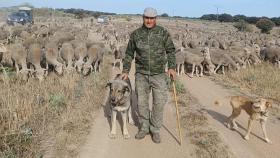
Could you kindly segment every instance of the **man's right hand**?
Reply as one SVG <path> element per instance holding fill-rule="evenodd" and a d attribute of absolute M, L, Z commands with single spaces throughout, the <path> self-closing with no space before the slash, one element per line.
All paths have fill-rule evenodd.
<path fill-rule="evenodd" d="M 123 80 L 127 80 L 128 78 L 128 73 L 123 72 L 121 75 L 121 77 Z"/>

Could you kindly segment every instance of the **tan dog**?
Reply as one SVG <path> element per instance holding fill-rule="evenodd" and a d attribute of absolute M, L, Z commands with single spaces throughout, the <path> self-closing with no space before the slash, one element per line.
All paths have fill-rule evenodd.
<path fill-rule="evenodd" d="M 233 110 L 231 115 L 229 116 L 227 121 L 226 124 L 228 128 L 232 128 L 236 130 L 238 129 L 238 127 L 235 121 L 235 120 L 240 114 L 243 108 L 243 110 L 250 116 L 248 122 L 248 127 L 246 135 L 245 134 L 244 139 L 249 140 L 249 135 L 251 131 L 252 125 L 253 120 L 259 120 L 263 131 L 265 141 L 268 143 L 273 143 L 268 139 L 265 125 L 268 117 L 268 108 L 272 107 L 272 102 L 262 98 L 257 99 L 253 100 L 249 98 L 242 96 L 230 96 L 230 106 L 231 104 Z M 216 100 L 215 104 L 219 104 L 218 100 L 217 102 Z"/>

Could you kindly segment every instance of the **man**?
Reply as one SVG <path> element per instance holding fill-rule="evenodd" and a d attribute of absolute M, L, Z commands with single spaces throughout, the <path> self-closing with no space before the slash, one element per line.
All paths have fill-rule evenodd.
<path fill-rule="evenodd" d="M 136 139 L 142 139 L 151 132 L 153 142 L 158 143 L 162 142 L 159 134 L 163 119 L 163 108 L 167 101 L 168 96 L 167 81 L 167 77 L 171 76 L 174 80 L 176 76 L 175 67 L 175 48 L 170 35 L 166 29 L 160 26 L 156 25 L 157 13 L 156 9 L 150 8 L 145 8 L 143 16 L 143 26 L 137 29 L 130 35 L 130 39 L 128 44 L 124 61 L 122 77 L 125 79 L 128 77 L 128 73 L 131 65 L 131 62 L 134 57 L 134 52 L 136 52 L 135 60 L 136 70 L 135 82 L 136 86 L 136 92 L 138 101 L 139 115 L 140 128 L 138 132 L 135 136 Z M 149 104 L 149 95 L 152 89 L 153 103 L 152 110 L 150 115 Z M 165 72 L 166 63 L 168 63 L 168 67 L 167 74 Z"/>

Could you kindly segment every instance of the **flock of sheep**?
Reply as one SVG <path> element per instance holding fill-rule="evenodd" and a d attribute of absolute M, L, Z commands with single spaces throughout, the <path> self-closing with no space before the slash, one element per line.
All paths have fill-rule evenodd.
<path fill-rule="evenodd" d="M 85 19 L 83 21 L 66 17 L 57 17 L 51 20 L 42 17 L 37 19 L 34 25 L 26 26 L 10 26 L 4 25 L 0 27 L 0 45 L 1 65 L 14 67 L 18 76 L 21 76 L 25 81 L 30 77 L 38 78 L 41 82 L 47 76 L 49 71 L 53 71 L 58 75 L 62 75 L 65 73 L 77 72 L 86 75 L 92 72 L 100 71 L 101 64 L 105 53 L 110 51 L 114 53 L 115 60 L 113 64 L 113 69 L 118 62 L 121 69 L 125 51 L 129 36 L 132 31 L 141 26 L 142 22 L 140 18 L 139 21 L 127 21 L 121 18 L 112 19 L 108 25 L 93 23 L 92 19 L 89 20 Z M 194 73 L 198 76 L 202 76 L 206 73 L 213 74 L 220 72 L 224 74 L 226 69 L 235 71 L 241 68 L 245 68 L 253 64 L 258 64 L 264 61 L 268 61 L 276 65 L 280 68 L 280 40 L 278 35 L 261 34 L 257 32 L 249 33 L 245 33 L 239 32 L 233 27 L 226 26 L 215 23 L 218 27 L 208 27 L 211 23 L 204 23 L 197 26 L 195 23 L 186 25 L 184 21 L 174 21 L 171 23 L 163 20 L 159 23 L 168 29 L 172 37 L 176 47 L 176 55 L 177 71 L 178 75 L 188 72 L 190 67 L 190 76 L 193 77 Z"/>
<path fill-rule="evenodd" d="M 213 74 L 220 73 L 225 74 L 225 69 L 235 71 L 252 65 L 253 64 L 259 64 L 265 61 L 271 62 L 280 68 L 280 35 L 261 34 L 257 32 L 247 33 L 238 32 L 234 27 L 230 28 L 229 26 L 222 28 L 217 27 L 216 29 L 207 29 L 196 27 L 191 28 L 183 26 L 172 33 L 174 39 L 177 47 L 176 54 L 177 73 L 180 75 L 189 71 L 185 71 L 185 67 L 191 68 L 189 77 L 193 77 L 194 73 L 198 76 L 203 76 L 204 73 Z M 204 25 L 210 25 L 209 23 Z"/>
<path fill-rule="evenodd" d="M 17 76 L 26 81 L 31 77 L 35 77 L 41 81 L 48 75 L 48 72 L 53 71 L 59 76 L 65 73 L 71 73 L 75 71 L 84 75 L 87 75 L 92 72 L 100 71 L 101 65 L 106 48 L 103 42 L 92 39 L 89 39 L 89 35 L 92 30 L 83 26 L 74 26 L 66 22 L 60 22 L 54 23 L 55 22 L 47 24 L 41 23 L 33 25 L 24 25 L 10 26 L 4 25 L 0 27 L 0 32 L 1 48 L 0 46 L 1 64 L 3 70 L 5 70 L 2 65 L 15 68 Z"/>

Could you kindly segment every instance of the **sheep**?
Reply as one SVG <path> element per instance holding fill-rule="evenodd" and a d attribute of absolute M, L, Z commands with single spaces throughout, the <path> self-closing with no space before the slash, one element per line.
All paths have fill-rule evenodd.
<path fill-rule="evenodd" d="M 251 64 L 256 64 L 261 63 L 260 56 L 260 48 L 257 44 L 253 44 L 253 46 L 251 47 L 246 47 L 244 48 L 245 56 L 245 62 L 249 65 L 247 66 L 251 66 Z"/>
<path fill-rule="evenodd" d="M 74 51 L 74 55 L 77 61 L 76 61 L 74 66 L 79 73 L 81 72 L 83 64 L 84 64 L 84 60 L 87 54 L 87 49 L 86 44 L 82 42 L 79 42 L 75 44 L 71 43 L 73 44 L 75 48 Z"/>
<path fill-rule="evenodd" d="M 28 53 L 27 58 L 28 63 L 30 63 L 33 68 L 35 73 L 34 75 L 38 78 L 40 82 L 47 76 L 47 69 L 42 68 L 41 65 L 41 61 L 42 57 L 41 48 L 39 44 L 35 43 L 33 44 L 31 44 L 29 48 L 30 48 Z"/>
<path fill-rule="evenodd" d="M 191 64 L 192 66 L 192 72 L 190 76 L 191 77 L 193 77 L 194 72 L 196 69 L 196 76 L 198 76 L 202 77 L 203 75 L 203 69 L 202 62 L 204 61 L 204 57 L 199 55 L 200 54 L 191 53 L 193 52 L 189 51 L 193 49 L 183 49 L 185 48 L 181 47 L 179 52 L 178 53 L 178 49 L 176 54 L 177 72 L 178 74 L 182 74 L 183 71 L 184 73 L 184 64 L 182 63 Z M 200 68 L 200 75 L 198 75 L 198 71 L 197 66 L 201 67 Z M 182 68 L 180 72 L 180 64 Z M 179 62 L 179 57 L 182 58 Z"/>
<path fill-rule="evenodd" d="M 185 71 L 184 69 L 185 55 L 182 49 L 176 52 L 178 53 L 175 54 L 176 62 L 176 68 L 178 76 L 183 74 Z"/>
<path fill-rule="evenodd" d="M 7 45 L 8 42 L 10 33 L 6 30 L 4 29 L 6 28 L 0 28 L 0 43 L 4 43 L 2 44 L 6 43 Z"/>
<path fill-rule="evenodd" d="M 18 44 L 12 44 L 9 48 L 10 53 L 11 51 L 11 58 L 14 62 L 15 67 L 16 69 L 16 73 L 17 75 L 21 75 L 23 80 L 26 81 L 28 80 L 29 76 L 29 74 L 31 70 L 27 68 L 27 52 L 23 45 L 20 43 L 16 43 Z M 20 71 L 19 66 L 21 66 L 21 70 Z"/>
<path fill-rule="evenodd" d="M 54 42 L 50 42 L 48 43 L 47 43 L 45 47 L 45 51 L 43 52 L 45 52 L 46 64 L 46 69 L 49 70 L 49 65 L 52 65 L 53 66 L 55 71 L 58 75 L 62 75 L 63 73 L 63 64 L 58 61 L 59 56 L 58 47 Z"/>
<path fill-rule="evenodd" d="M 215 75 L 217 71 L 221 66 L 222 68 L 222 74 L 225 74 L 224 69 L 225 66 L 233 66 L 237 71 L 239 68 L 239 67 L 232 58 L 228 54 L 221 52 L 216 49 L 211 52 L 213 53 L 210 53 L 209 47 L 205 47 L 202 51 L 204 56 L 206 60 L 206 62 L 213 63 L 211 64 L 217 65 L 213 72 Z"/>
<path fill-rule="evenodd" d="M 96 72 L 98 68 L 100 72 L 100 63 L 102 62 L 104 53 L 102 49 L 104 49 L 105 48 L 98 44 L 92 44 L 89 48 L 87 52 L 87 58 L 88 58 L 86 62 L 84 63 L 83 68 L 82 74 L 84 75 L 88 75 L 93 69 L 94 68 L 94 72 Z M 94 63 L 94 67 L 93 66 Z"/>
<path fill-rule="evenodd" d="M 197 54 L 192 53 L 188 50 L 184 49 L 183 51 L 184 55 L 184 62 L 188 64 L 191 64 L 192 66 L 192 72 L 190 76 L 191 77 L 193 77 L 194 72 L 196 69 L 196 76 L 198 76 L 202 77 L 203 75 L 203 69 L 202 62 L 204 61 L 204 57 Z M 198 75 L 198 71 L 196 66 L 199 66 L 200 68 L 200 75 Z M 183 67 L 182 69 L 184 69 Z"/>
<path fill-rule="evenodd" d="M 63 43 L 60 51 L 62 53 L 60 53 L 62 58 L 65 62 L 66 69 L 67 73 L 70 73 L 74 68 L 74 63 L 73 65 L 74 57 L 74 51 L 73 47 L 71 43 L 65 42 L 67 43 Z"/>
<path fill-rule="evenodd" d="M 51 39 L 49 40 L 57 43 L 59 47 L 65 42 L 69 42 L 75 39 L 74 35 L 71 34 L 73 33 L 62 31 L 57 31 L 59 32 L 55 32 Z"/>
<path fill-rule="evenodd" d="M 11 58 L 11 52 L 9 51 L 8 50 L 7 46 L 3 45 L 5 44 L 0 43 L 0 63 L 5 65 L 12 66 L 13 64 Z"/>
<path fill-rule="evenodd" d="M 114 50 L 114 57 L 113 70 L 115 67 L 116 63 L 119 63 L 119 69 L 122 70 L 123 64 L 122 62 L 125 56 L 126 46 L 122 45 L 117 45 L 115 49 Z"/>
<path fill-rule="evenodd" d="M 277 64 L 280 69 L 280 48 L 275 46 L 273 47 L 269 47 L 265 48 L 262 50 L 261 50 L 260 54 L 262 59 L 265 61 L 270 61 L 272 63 Z"/>
<path fill-rule="evenodd" d="M 4 44 L 0 43 L 0 53 L 3 53 L 7 51 L 6 46 L 5 48 Z"/>

